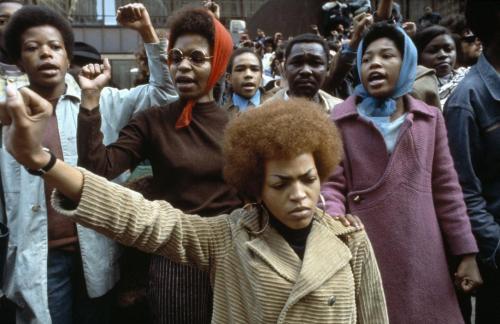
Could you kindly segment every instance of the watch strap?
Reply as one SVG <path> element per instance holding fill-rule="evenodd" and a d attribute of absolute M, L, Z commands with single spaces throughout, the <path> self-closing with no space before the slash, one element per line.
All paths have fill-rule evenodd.
<path fill-rule="evenodd" d="M 44 152 L 45 151 L 50 154 L 50 159 L 46 165 L 41 168 L 36 170 L 27 168 L 28 167 L 25 168 L 27 172 L 33 175 L 40 176 L 44 175 L 46 173 L 52 169 L 55 164 L 57 160 L 56 156 L 48 149 L 44 148 Z"/>

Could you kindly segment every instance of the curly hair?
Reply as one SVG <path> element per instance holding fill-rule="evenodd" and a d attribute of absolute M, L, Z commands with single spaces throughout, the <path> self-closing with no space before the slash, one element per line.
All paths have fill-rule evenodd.
<path fill-rule="evenodd" d="M 391 24 L 384 21 L 373 24 L 369 30 L 364 34 L 363 41 L 362 54 L 364 54 L 370 44 L 377 40 L 381 38 L 387 38 L 391 40 L 395 43 L 396 47 L 401 55 L 401 57 L 404 57 L 405 39 L 403 34 L 392 24 Z"/>
<path fill-rule="evenodd" d="M 340 135 L 335 126 L 328 118 L 319 105 L 309 100 L 301 98 L 294 98 L 287 101 L 283 100 L 271 100 L 264 103 L 261 107 L 246 112 L 230 122 L 225 132 L 223 151 L 225 161 L 224 172 L 224 177 L 227 183 L 233 186 L 246 198 L 256 201 L 260 196 L 264 180 L 265 162 L 272 159 L 293 158 L 301 154 L 309 152 L 313 154 L 320 181 L 324 181 L 332 172 L 342 158 L 342 143 Z"/>
<path fill-rule="evenodd" d="M 4 34 L 4 42 L 7 53 L 12 61 L 14 62 L 18 61 L 21 55 L 21 38 L 24 32 L 31 28 L 46 25 L 52 26 L 59 31 L 62 37 L 67 55 L 70 60 L 72 59 L 74 42 L 74 36 L 72 28 L 68 20 L 48 7 L 32 5 L 26 5 L 14 13 L 5 29 Z"/>
<path fill-rule="evenodd" d="M 169 19 L 168 26 L 170 29 L 170 41 L 172 46 L 179 37 L 185 34 L 191 33 L 200 35 L 206 38 L 211 48 L 213 48 L 215 37 L 215 31 L 211 14 L 206 9 L 198 8 L 187 8 L 177 12 Z"/>

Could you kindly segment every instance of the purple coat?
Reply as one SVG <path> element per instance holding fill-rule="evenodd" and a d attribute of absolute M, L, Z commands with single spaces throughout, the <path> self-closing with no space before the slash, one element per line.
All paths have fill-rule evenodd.
<path fill-rule="evenodd" d="M 331 215 L 350 213 L 360 217 L 372 242 L 382 276 L 391 323 L 431 323 L 436 324 L 463 323 L 448 267 L 445 249 L 454 255 L 473 253 L 478 251 L 471 229 L 462 194 L 449 150 L 443 116 L 439 110 L 409 96 L 405 97 L 409 111 L 403 124 L 393 153 L 389 155 L 381 134 L 372 123 L 359 116 L 356 109 L 355 97 L 351 96 L 333 110 L 332 117 L 343 137 L 345 154 L 343 161 L 323 187 L 322 192 L 326 200 L 326 209 Z"/>

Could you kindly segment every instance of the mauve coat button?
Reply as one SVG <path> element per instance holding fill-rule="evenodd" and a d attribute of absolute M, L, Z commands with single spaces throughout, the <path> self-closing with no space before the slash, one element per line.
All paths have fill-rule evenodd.
<path fill-rule="evenodd" d="M 360 203 L 362 199 L 361 198 L 359 195 L 357 195 L 353 197 L 353 201 L 356 203 Z"/>
<path fill-rule="evenodd" d="M 328 301 L 328 305 L 331 306 L 333 306 L 334 305 L 336 301 L 336 297 L 335 296 L 331 296 Z"/>

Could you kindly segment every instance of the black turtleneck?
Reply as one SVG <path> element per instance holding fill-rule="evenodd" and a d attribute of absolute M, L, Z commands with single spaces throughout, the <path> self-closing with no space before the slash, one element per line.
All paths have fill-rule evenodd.
<path fill-rule="evenodd" d="M 311 229 L 312 225 L 312 220 L 307 227 L 300 229 L 292 229 L 288 227 L 282 223 L 276 218 L 270 214 L 269 217 L 269 221 L 272 227 L 277 230 L 280 234 L 287 242 L 302 261 L 304 255 L 307 239 Z"/>

